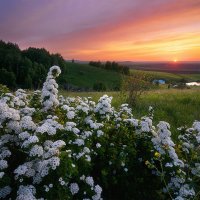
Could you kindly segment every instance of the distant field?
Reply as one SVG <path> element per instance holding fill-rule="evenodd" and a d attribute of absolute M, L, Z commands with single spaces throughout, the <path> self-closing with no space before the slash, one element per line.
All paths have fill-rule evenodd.
<path fill-rule="evenodd" d="M 166 121 L 170 123 L 171 127 L 174 137 L 176 137 L 178 133 L 176 129 L 182 125 L 186 125 L 191 126 L 194 120 L 200 120 L 200 88 L 193 88 L 191 89 L 186 89 L 182 90 L 174 89 L 166 89 L 151 91 L 149 91 L 143 95 L 139 101 L 137 106 L 133 108 L 133 112 L 136 118 L 140 118 L 148 113 L 148 107 L 153 106 L 155 110 L 154 118 L 156 123 L 161 120 Z M 80 93 L 64 92 L 60 92 L 65 96 L 89 96 L 93 97 L 94 101 L 98 102 L 97 101 L 104 93 L 100 92 Z M 112 102 L 113 106 L 118 106 L 123 102 L 120 97 L 119 92 L 106 92 L 109 96 L 113 96 L 113 100 Z"/>
<path fill-rule="evenodd" d="M 93 85 L 100 82 L 105 84 L 104 85 L 106 86 L 107 90 L 112 90 L 116 87 L 119 87 L 121 78 L 121 76 L 120 74 L 115 72 L 102 69 L 91 66 L 87 64 L 83 64 L 67 62 L 68 71 L 67 72 L 66 77 L 65 77 L 67 82 L 74 85 L 82 87 L 93 88 Z"/>
<path fill-rule="evenodd" d="M 184 79 L 189 82 L 192 81 L 196 81 L 200 80 L 200 73 L 192 74 L 180 74 L 164 72 L 154 71 L 147 71 L 131 69 L 132 70 L 130 70 L 132 74 L 140 72 L 143 72 L 149 75 L 153 78 L 158 79 L 163 79 L 169 82 L 178 82 L 182 79 Z"/>
<path fill-rule="evenodd" d="M 177 62 L 124 62 L 120 63 L 130 67 L 132 69 L 142 70 L 151 71 L 157 71 L 174 73 L 179 74 L 191 74 L 200 73 L 200 63 L 199 61 L 195 62 L 187 62 L 179 61 Z"/>
<path fill-rule="evenodd" d="M 106 86 L 106 90 L 109 91 L 115 91 L 117 87 L 118 88 L 119 88 L 122 77 L 123 76 L 119 73 L 88 65 L 88 64 L 77 63 L 67 62 L 67 72 L 65 76 L 64 77 L 67 83 L 71 84 L 78 87 L 92 89 L 95 83 L 102 83 Z M 130 72 L 133 74 L 142 72 L 147 74 L 153 79 L 163 79 L 167 81 L 167 82 L 174 83 L 174 84 L 178 82 L 182 79 L 184 79 L 189 82 L 192 81 L 196 81 L 200 80 L 200 73 L 188 74 L 184 74 L 170 73 L 166 72 L 138 70 L 134 69 L 130 69 Z"/>

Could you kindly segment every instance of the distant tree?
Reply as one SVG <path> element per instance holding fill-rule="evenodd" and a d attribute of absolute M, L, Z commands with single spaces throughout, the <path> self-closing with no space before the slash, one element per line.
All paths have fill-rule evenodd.
<path fill-rule="evenodd" d="M 67 70 L 67 65 L 63 57 L 59 54 L 51 54 L 43 48 L 33 48 L 31 47 L 25 50 L 21 51 L 17 45 L 9 42 L 7 43 L 1 40 L 0 41 L 0 63 L 1 75 L 0 83 L 4 83 L 9 87 L 20 87 L 24 88 L 31 87 L 37 88 L 41 87 L 50 66 L 53 65 L 59 65 L 63 73 L 59 78 L 58 81 L 60 84 L 64 82 L 63 80 Z M 5 80 L 5 77 L 10 77 L 12 81 Z"/>
<path fill-rule="evenodd" d="M 123 73 L 121 74 L 129 75 L 130 73 L 129 67 L 123 66 L 121 66 L 121 70 L 119 70 Z"/>
<path fill-rule="evenodd" d="M 90 61 L 89 64 L 90 65 L 95 67 L 102 68 L 104 67 L 102 63 L 99 61 L 95 62 L 97 61 Z"/>
<path fill-rule="evenodd" d="M 108 70 L 112 69 L 112 63 L 109 61 L 108 60 L 105 64 L 105 69 L 109 69 Z"/>
<path fill-rule="evenodd" d="M 124 66 L 120 66 L 117 62 L 113 61 L 114 62 L 108 61 L 107 60 L 105 64 L 104 64 L 99 61 L 98 62 L 94 61 L 90 61 L 89 64 L 89 65 L 100 68 L 105 68 L 103 69 L 115 71 L 119 73 L 126 74 L 124 75 L 128 75 L 130 74 L 129 67 Z"/>
<path fill-rule="evenodd" d="M 5 69 L 3 68 L 1 69 L 0 70 L 0 83 L 9 87 L 13 89 L 16 87 L 16 80 L 15 76 L 13 72 L 9 72 Z"/>
<path fill-rule="evenodd" d="M 118 70 L 119 66 L 118 63 L 117 63 L 113 61 L 112 64 L 112 68 L 114 71 L 118 71 L 119 69 Z"/>
<path fill-rule="evenodd" d="M 40 48 L 33 48 L 32 47 L 28 48 L 27 50 L 25 50 L 22 52 L 24 56 L 25 56 L 31 60 L 33 60 L 38 63 L 40 63 L 46 66 L 50 66 L 51 64 L 51 59 L 52 61 L 50 54 L 47 50 L 43 48 L 39 49 Z"/>
<path fill-rule="evenodd" d="M 123 98 L 125 100 L 132 106 L 136 105 L 140 97 L 145 91 L 149 90 L 151 86 L 151 81 L 150 83 L 151 78 L 145 73 L 142 72 L 128 76 L 124 76 L 123 81 L 122 79 L 121 90 L 121 98 Z"/>
<path fill-rule="evenodd" d="M 31 75 L 27 75 L 24 81 L 24 88 L 27 89 L 32 89 L 32 80 L 30 76 Z"/>

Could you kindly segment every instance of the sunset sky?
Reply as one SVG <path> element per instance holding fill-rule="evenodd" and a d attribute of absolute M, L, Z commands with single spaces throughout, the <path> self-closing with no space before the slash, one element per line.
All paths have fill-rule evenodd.
<path fill-rule="evenodd" d="M 117 61 L 121 60 L 142 61 L 170 61 L 174 60 L 181 61 L 195 61 L 200 60 L 200 0 L 0 0 L 0 39 L 13 42 L 18 44 L 20 48 L 24 49 L 31 46 L 36 47 L 43 47 L 53 53 L 58 52 L 66 59 L 91 60 L 113 60 Z"/>

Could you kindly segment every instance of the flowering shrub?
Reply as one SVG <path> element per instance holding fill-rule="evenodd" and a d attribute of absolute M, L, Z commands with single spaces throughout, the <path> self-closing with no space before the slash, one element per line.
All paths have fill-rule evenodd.
<path fill-rule="evenodd" d="M 98 200 L 103 198 L 108 199 L 172 199 L 181 200 L 198 198 L 200 170 L 199 156 L 200 130 L 200 122 L 194 122 L 193 128 L 188 129 L 184 127 L 180 129 L 181 133 L 177 145 L 171 140 L 170 124 L 161 121 L 155 128 L 152 123 L 153 117 L 153 111 L 150 107 L 149 115 L 140 119 L 134 118 L 128 104 L 122 104 L 118 110 L 111 106 L 112 97 L 105 95 L 99 99 L 97 104 L 90 98 L 73 98 L 58 96 L 58 86 L 55 79 L 61 72 L 59 67 L 53 65 L 50 69 L 43 87 L 42 91 L 35 91 L 31 94 L 21 89 L 17 90 L 15 94 L 7 93 L 2 93 L 0 103 L 0 198 L 21 200 L 34 199 L 69 199 Z"/>

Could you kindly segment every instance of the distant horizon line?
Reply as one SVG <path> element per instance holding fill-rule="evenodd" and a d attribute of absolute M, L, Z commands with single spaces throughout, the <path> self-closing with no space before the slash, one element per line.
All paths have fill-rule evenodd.
<path fill-rule="evenodd" d="M 72 59 L 64 59 L 67 61 L 72 61 L 72 60 L 80 62 L 87 62 L 94 61 L 99 62 L 97 61 L 104 62 L 110 61 L 113 62 L 125 62 L 140 63 L 170 63 L 168 62 L 173 63 L 200 63 L 200 60 L 190 61 L 179 60 L 175 61 L 171 60 L 161 61 L 145 60 L 136 61 L 134 60 L 105 60 L 101 59 L 103 60 L 98 59 L 94 60 L 96 59 L 92 60 L 88 60 Z"/>

